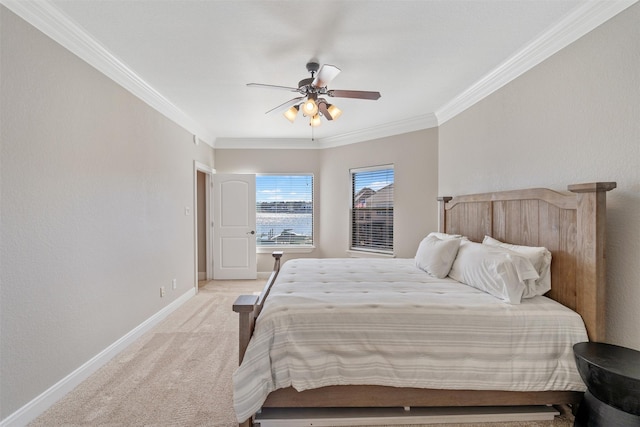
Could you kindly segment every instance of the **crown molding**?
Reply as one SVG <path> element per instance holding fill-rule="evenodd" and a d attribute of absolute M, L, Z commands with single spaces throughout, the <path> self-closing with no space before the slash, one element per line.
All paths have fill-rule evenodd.
<path fill-rule="evenodd" d="M 521 50 L 502 63 L 488 74 L 439 109 L 435 114 L 440 124 L 444 123 L 491 94 L 562 49 L 637 2 L 639 0 L 592 0 L 586 2 Z"/>
<path fill-rule="evenodd" d="M 294 138 L 284 138 L 280 139 L 274 138 L 226 138 L 216 138 L 214 146 L 215 149 L 316 149 L 321 148 L 317 145 L 318 140 Z"/>
<path fill-rule="evenodd" d="M 55 41 L 107 76 L 153 108 L 205 142 L 212 146 L 215 142 L 215 137 L 151 86 L 126 65 L 89 35 L 79 26 L 49 1 L 0 0 L 0 3 Z"/>
<path fill-rule="evenodd" d="M 403 120 L 382 124 L 365 129 L 334 136 L 320 139 L 319 142 L 322 148 L 329 148 L 382 138 L 425 129 L 436 127 L 438 126 L 438 121 L 436 115 L 432 113 L 426 114 Z"/>
<path fill-rule="evenodd" d="M 304 139 L 248 138 L 217 138 L 214 147 L 216 149 L 322 149 L 329 148 L 382 138 L 425 129 L 437 127 L 438 123 L 434 114 L 430 113 L 409 119 L 383 124 L 370 128 L 324 138 Z"/>

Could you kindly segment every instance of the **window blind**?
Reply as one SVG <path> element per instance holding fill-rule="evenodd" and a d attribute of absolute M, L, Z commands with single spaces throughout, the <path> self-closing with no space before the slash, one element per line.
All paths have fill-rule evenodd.
<path fill-rule="evenodd" d="M 357 250 L 370 251 L 388 253 L 393 253 L 394 183 L 394 169 L 392 164 L 378 167 L 351 170 L 352 197 L 351 210 L 351 250 Z"/>

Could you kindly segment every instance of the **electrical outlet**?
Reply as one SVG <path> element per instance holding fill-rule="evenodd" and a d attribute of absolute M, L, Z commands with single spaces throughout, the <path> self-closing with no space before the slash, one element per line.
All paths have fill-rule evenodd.
<path fill-rule="evenodd" d="M 178 280 L 174 279 L 172 281 L 172 288 L 174 291 L 177 287 L 177 281 Z"/>
<path fill-rule="evenodd" d="M 160 288 L 160 297 L 164 297 L 165 293 L 165 287 L 163 286 L 161 287 Z"/>

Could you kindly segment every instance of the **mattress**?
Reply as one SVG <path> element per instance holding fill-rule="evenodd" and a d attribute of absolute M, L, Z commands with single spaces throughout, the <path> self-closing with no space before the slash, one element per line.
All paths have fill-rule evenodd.
<path fill-rule="evenodd" d="M 542 295 L 524 300 L 518 305 L 508 304 L 488 294 L 449 278 L 437 279 L 417 268 L 413 259 L 381 259 L 347 258 L 343 259 L 294 259 L 284 264 L 256 322 L 254 334 L 249 344 L 242 363 L 233 376 L 235 410 L 239 421 L 243 421 L 260 409 L 270 391 L 291 386 L 299 391 L 333 385 L 376 385 L 441 389 L 503 390 L 511 391 L 586 390 L 574 363 L 572 344 L 588 340 L 583 321 L 577 313 Z"/>

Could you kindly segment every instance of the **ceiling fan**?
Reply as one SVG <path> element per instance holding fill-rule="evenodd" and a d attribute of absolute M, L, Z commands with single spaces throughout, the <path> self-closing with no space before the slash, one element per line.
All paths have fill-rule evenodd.
<path fill-rule="evenodd" d="M 381 95 L 378 91 L 330 90 L 326 86 L 342 71 L 336 66 L 325 64 L 320 67 L 319 63 L 313 61 L 306 64 L 307 70 L 311 73 L 311 77 L 303 79 L 298 83 L 298 87 L 292 87 L 254 83 L 248 83 L 247 86 L 286 90 L 292 92 L 297 92 L 302 95 L 292 99 L 266 112 L 269 113 L 276 110 L 285 110 L 284 115 L 290 122 L 294 122 L 298 112 L 302 109 L 302 114 L 310 119 L 310 126 L 315 127 L 321 124 L 320 116 L 324 117 L 328 120 L 335 120 L 343 113 L 340 109 L 326 100 L 323 96 L 375 100 L 380 99 Z"/>

